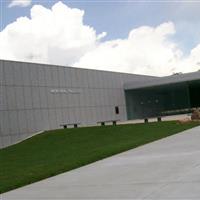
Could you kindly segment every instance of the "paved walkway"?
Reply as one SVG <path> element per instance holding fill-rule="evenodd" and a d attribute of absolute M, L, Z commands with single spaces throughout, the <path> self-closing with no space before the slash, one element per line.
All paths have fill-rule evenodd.
<path fill-rule="evenodd" d="M 44 200 L 83 199 L 150 199 L 154 200 L 159 199 L 175 199 L 200 200 L 200 127 L 195 128 L 181 133 L 143 146 L 117 155 L 72 171 L 39 182 L 1 195 L 3 200 Z"/>
<path fill-rule="evenodd" d="M 191 117 L 191 113 L 187 113 L 189 114 L 180 114 L 176 115 L 162 116 L 162 121 L 166 121 L 181 120 L 189 119 L 190 121 Z M 136 119 L 136 120 L 120 121 L 119 120 L 118 124 L 133 124 L 140 123 L 144 123 L 144 119 Z M 158 119 L 154 117 L 152 118 L 148 118 L 148 121 L 151 122 L 156 122 L 157 120 Z"/>

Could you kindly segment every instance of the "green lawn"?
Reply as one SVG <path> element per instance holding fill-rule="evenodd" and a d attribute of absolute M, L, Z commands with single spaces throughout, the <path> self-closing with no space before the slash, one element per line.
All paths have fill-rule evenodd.
<path fill-rule="evenodd" d="M 18 187 L 23 186 L 36 181 L 88 164 L 115 154 L 128 150 L 153 141 L 163 138 L 193 127 L 199 125 L 199 123 L 195 122 L 184 124 L 179 124 L 175 122 L 164 122 L 143 124 L 95 127 L 72 129 L 66 129 L 49 131 L 31 138 L 18 144 L 0 150 L 0 194 Z"/>

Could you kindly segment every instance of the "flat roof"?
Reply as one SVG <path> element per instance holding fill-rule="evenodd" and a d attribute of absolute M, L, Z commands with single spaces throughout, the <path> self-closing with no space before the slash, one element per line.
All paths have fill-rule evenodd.
<path fill-rule="evenodd" d="M 143 88 L 151 87 L 155 86 L 171 84 L 183 82 L 198 80 L 200 80 L 200 71 L 196 71 L 198 72 L 187 73 L 181 74 L 175 74 L 170 76 L 160 77 L 155 77 L 150 80 L 143 81 L 145 80 L 137 81 L 138 82 L 134 81 L 128 82 L 124 84 L 124 89 L 127 90 Z"/>
<path fill-rule="evenodd" d="M 13 60 L 0 59 L 0 62 L 7 62 L 20 63 L 30 65 L 39 66 L 37 67 L 43 66 L 48 67 L 52 68 L 50 67 L 66 68 L 81 70 L 94 71 L 100 72 L 113 73 L 124 74 L 137 76 L 141 76 L 149 78 L 155 78 L 155 76 L 146 75 L 141 74 L 137 74 L 125 72 L 116 71 L 106 70 L 97 69 L 93 68 L 81 67 L 76 67 L 61 65 L 51 64 L 45 63 L 33 62 Z"/>

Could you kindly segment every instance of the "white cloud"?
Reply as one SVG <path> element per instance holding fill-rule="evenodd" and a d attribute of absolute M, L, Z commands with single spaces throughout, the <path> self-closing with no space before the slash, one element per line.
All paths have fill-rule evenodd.
<path fill-rule="evenodd" d="M 13 7 L 17 6 L 22 7 L 26 7 L 30 5 L 32 1 L 33 0 L 12 0 L 10 4 L 9 3 L 8 7 Z"/>
<path fill-rule="evenodd" d="M 188 57 L 183 57 L 183 53 L 177 45 L 170 37 L 175 34 L 175 25 L 171 22 L 163 23 L 156 27 L 144 26 L 131 30 L 127 39 L 119 39 L 101 42 L 101 39 L 106 36 L 105 32 L 99 34 L 91 27 L 83 23 L 84 11 L 76 8 L 70 8 L 61 2 L 57 2 L 50 10 L 40 5 L 33 6 L 31 10 L 31 18 L 23 17 L 19 18 L 14 22 L 8 25 L 0 34 L 0 58 L 6 59 L 66 65 L 77 67 L 82 67 L 98 69 L 154 75 L 167 75 L 178 71 L 187 72 L 196 70 L 200 68 L 200 45 L 193 49 Z"/>
<path fill-rule="evenodd" d="M 50 10 L 40 5 L 36 5 L 32 7 L 31 12 L 31 18 L 23 17 L 19 18 L 14 22 L 8 25 L 0 34 L 0 58 L 28 61 L 57 64 L 71 65 L 75 62 L 88 51 L 94 49 L 97 44 L 101 38 L 106 34 L 104 33 L 97 35 L 93 28 L 83 24 L 84 11 L 77 9 L 73 9 L 68 7 L 64 4 L 58 1 Z"/>
<path fill-rule="evenodd" d="M 172 73 L 173 69 L 173 64 L 177 62 L 182 56 L 182 52 L 178 49 L 174 43 L 168 40 L 168 36 L 175 32 L 173 23 L 169 22 L 161 25 L 155 28 L 146 26 L 135 29 L 130 32 L 127 39 L 119 40 L 114 40 L 106 42 L 100 44 L 93 50 L 85 54 L 78 62 L 73 65 L 78 66 L 86 66 L 92 68 L 96 68 L 101 69 L 103 65 L 108 69 L 118 71 L 123 71 L 135 73 L 155 74 L 164 75 L 168 73 Z"/>

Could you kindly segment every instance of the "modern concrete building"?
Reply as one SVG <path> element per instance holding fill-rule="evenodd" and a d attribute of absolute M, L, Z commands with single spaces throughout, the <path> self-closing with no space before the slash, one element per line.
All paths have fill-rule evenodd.
<path fill-rule="evenodd" d="M 58 66 L 39 64 L 19 62 L 1 60 L 0 63 L 0 147 L 4 147 L 22 140 L 35 133 L 45 130 L 62 128 L 59 125 L 66 123 L 81 123 L 81 126 L 96 125 L 98 121 L 105 120 L 119 119 L 123 121 L 127 119 L 126 110 L 126 106 L 123 86 L 126 81 L 134 81 L 147 80 L 147 76 L 101 71 L 85 69 Z"/>
<path fill-rule="evenodd" d="M 182 109 L 200 106 L 200 72 L 188 74 L 171 76 L 162 78 L 131 74 L 67 67 L 50 65 L 29 63 L 0 60 L 0 148 L 13 144 L 41 131 L 61 128 L 59 125 L 69 123 L 80 123 L 81 126 L 97 125 L 97 122 L 107 120 L 123 120 L 149 117 L 166 114 L 166 112 L 171 110 Z"/>
<path fill-rule="evenodd" d="M 127 119 L 147 118 L 150 117 L 171 115 L 176 114 L 189 113 L 194 108 L 200 107 L 200 71 L 184 74 L 176 74 L 169 76 L 151 79 L 152 80 L 146 79 L 145 81 L 133 82 L 135 81 L 125 83 L 124 87 L 126 99 L 127 113 Z"/>

